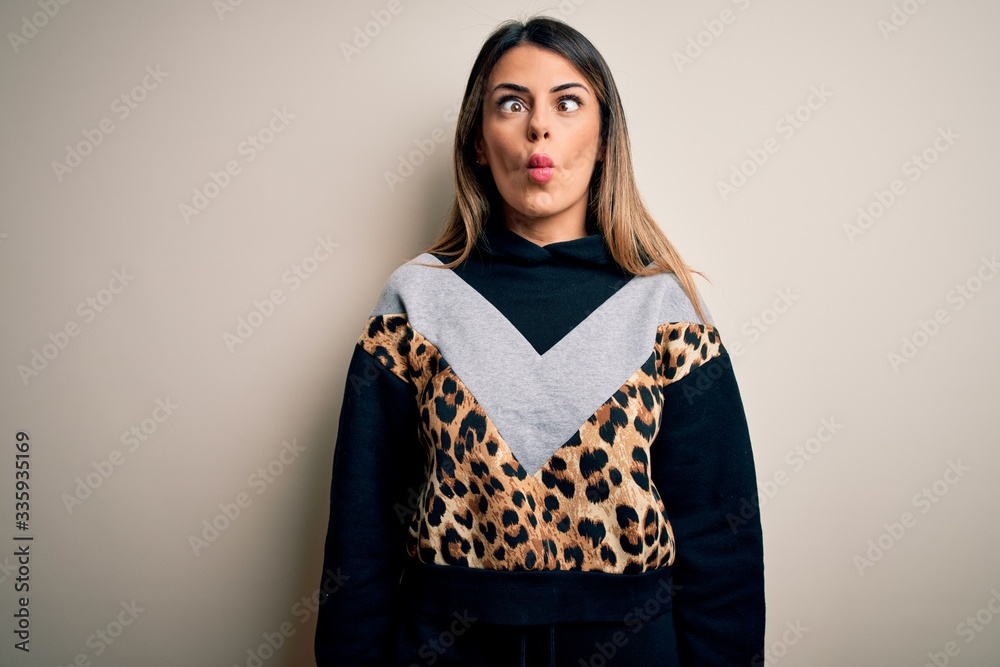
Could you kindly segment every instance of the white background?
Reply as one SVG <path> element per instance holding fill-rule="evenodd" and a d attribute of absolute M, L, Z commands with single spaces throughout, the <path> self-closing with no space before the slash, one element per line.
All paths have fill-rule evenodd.
<path fill-rule="evenodd" d="M 879 665 L 996 665 L 1000 658 L 1000 592 L 997 386 L 1000 279 L 986 262 L 1000 251 L 996 206 L 1000 4 L 986 0 L 795 2 L 788 0 L 582 3 L 400 1 L 396 15 L 382 2 L 156 2 L 18 0 L 0 6 L 0 120 L 0 628 L 2 665 L 69 665 L 81 654 L 94 665 L 246 665 L 265 637 L 287 622 L 295 631 L 264 665 L 311 665 L 314 616 L 295 606 L 318 587 L 336 426 L 352 347 L 389 273 L 436 238 L 451 202 L 451 149 L 456 108 L 481 42 L 500 21 L 541 11 L 565 19 L 589 37 L 606 58 L 622 91 L 641 191 L 655 216 L 687 260 L 713 280 L 697 282 L 735 362 L 755 448 L 766 548 L 769 665 Z M 15 651 L 14 439 L 20 429 L 31 436 L 31 653 Z M 224 531 L 196 550 L 190 540 L 241 493 L 250 501 Z M 110 645 L 93 638 L 133 601 L 142 611 Z M 283 299 L 268 317 L 250 315 L 275 289 Z M 212 178 L 232 160 L 240 171 L 213 189 Z M 851 233 L 861 207 L 881 214 Z M 777 147 L 760 166 L 744 162 L 767 145 Z M 274 464 L 286 439 L 303 450 Z M 121 436 L 135 426 L 145 439 L 131 447 Z M 240 317 L 257 322 L 234 344 Z M 289 277 L 297 264 L 313 270 L 298 284 Z M 270 466 L 281 473 L 262 484 L 256 470 Z M 319 237 L 337 248 L 314 255 Z M 968 470 L 944 477 L 951 460 Z M 741 184 L 723 197 L 719 182 Z M 261 151 L 242 143 L 259 134 Z M 786 624 L 807 628 L 797 639 Z"/>

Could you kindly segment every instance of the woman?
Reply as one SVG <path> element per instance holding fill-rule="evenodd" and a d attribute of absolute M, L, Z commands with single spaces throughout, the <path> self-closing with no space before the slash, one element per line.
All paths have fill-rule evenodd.
<path fill-rule="evenodd" d="M 763 665 L 764 604 L 762 538 L 756 503 L 755 472 L 747 424 L 730 357 L 683 261 L 644 207 L 634 182 L 625 118 L 613 78 L 603 58 L 582 34 L 555 19 L 504 22 L 485 42 L 470 75 L 458 121 L 454 151 L 456 198 L 446 227 L 435 244 L 391 273 L 357 343 L 351 360 L 334 456 L 330 515 L 315 646 L 318 665 L 697 665 Z"/>

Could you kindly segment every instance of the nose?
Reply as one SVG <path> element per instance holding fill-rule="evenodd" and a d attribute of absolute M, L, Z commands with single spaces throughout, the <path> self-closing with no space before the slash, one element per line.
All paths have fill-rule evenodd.
<path fill-rule="evenodd" d="M 541 108 L 536 108 L 531 113 L 528 126 L 528 135 L 530 140 L 535 142 L 542 138 L 549 139 L 549 120 L 547 115 L 547 111 Z"/>

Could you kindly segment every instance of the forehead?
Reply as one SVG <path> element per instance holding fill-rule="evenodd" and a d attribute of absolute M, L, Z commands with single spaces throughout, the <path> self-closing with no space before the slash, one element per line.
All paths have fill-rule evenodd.
<path fill-rule="evenodd" d="M 497 84 L 502 82 L 517 83 L 531 87 L 530 82 L 537 82 L 541 85 L 554 85 L 571 81 L 579 82 L 590 88 L 588 81 L 578 69 L 566 58 L 560 54 L 529 44 L 524 44 L 511 48 L 499 59 L 491 72 L 487 82 L 489 91 Z"/>

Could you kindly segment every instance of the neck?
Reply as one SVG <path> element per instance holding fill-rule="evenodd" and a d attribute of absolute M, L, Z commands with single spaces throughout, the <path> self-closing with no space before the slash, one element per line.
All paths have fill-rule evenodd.
<path fill-rule="evenodd" d="M 511 231 L 541 246 L 557 242 L 573 240 L 585 237 L 589 234 L 586 223 L 586 208 L 575 207 L 553 216 L 534 218 L 524 216 L 505 205 L 503 215 L 503 224 Z"/>

